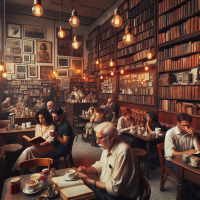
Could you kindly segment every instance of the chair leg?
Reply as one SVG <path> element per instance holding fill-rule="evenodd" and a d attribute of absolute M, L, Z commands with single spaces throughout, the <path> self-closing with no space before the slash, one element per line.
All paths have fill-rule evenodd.
<path fill-rule="evenodd" d="M 66 156 L 64 156 L 64 159 L 66 167 L 67 169 L 67 163 Z"/>
<path fill-rule="evenodd" d="M 138 157 L 138 163 L 139 173 L 140 171 L 140 157 Z"/>
<path fill-rule="evenodd" d="M 161 178 L 160 187 L 160 191 L 163 191 L 164 187 L 164 184 L 165 182 L 163 174 L 161 174 Z"/>

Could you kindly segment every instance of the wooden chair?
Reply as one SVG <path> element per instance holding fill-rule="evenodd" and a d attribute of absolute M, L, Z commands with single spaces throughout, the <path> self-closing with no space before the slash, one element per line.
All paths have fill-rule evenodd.
<path fill-rule="evenodd" d="M 3 147 L 0 147 L 0 196 L 3 188 L 4 181 L 5 169 L 5 163 L 6 165 L 5 160 L 5 152 Z"/>
<path fill-rule="evenodd" d="M 139 184 L 140 196 L 140 200 L 149 200 L 150 198 L 151 190 L 150 186 L 148 182 L 140 172 L 139 174 Z M 145 195 L 144 193 L 145 190 Z"/>
<path fill-rule="evenodd" d="M 168 175 L 172 176 L 173 178 L 173 179 L 177 180 L 177 175 L 168 169 L 166 165 L 165 166 L 164 150 L 164 143 L 159 143 L 161 144 L 157 144 L 157 147 L 159 156 L 161 171 L 161 178 L 160 187 L 160 191 L 163 191 L 164 187 L 164 184 L 167 178 L 170 182 L 171 182 L 175 184 L 177 187 L 177 185 L 176 181 L 171 180 L 169 176 Z"/>
<path fill-rule="evenodd" d="M 132 149 L 137 157 L 138 161 L 138 162 L 139 172 L 140 170 L 140 158 L 146 156 L 147 152 L 145 150 L 138 148 L 132 148 Z"/>
<path fill-rule="evenodd" d="M 53 159 L 47 158 L 35 158 L 37 159 L 32 159 L 24 161 L 20 163 L 19 163 L 18 167 L 21 168 L 21 175 L 24 175 L 24 170 L 27 169 L 34 167 L 47 166 L 50 171 L 51 167 L 51 164 L 53 164 Z"/>

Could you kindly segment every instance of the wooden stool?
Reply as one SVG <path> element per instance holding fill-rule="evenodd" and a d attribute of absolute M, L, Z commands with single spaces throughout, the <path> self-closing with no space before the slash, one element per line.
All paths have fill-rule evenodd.
<path fill-rule="evenodd" d="M 139 170 L 140 172 L 140 157 L 142 157 L 146 156 L 147 152 L 145 150 L 138 148 L 132 148 L 134 152 L 138 159 L 138 164 Z"/>

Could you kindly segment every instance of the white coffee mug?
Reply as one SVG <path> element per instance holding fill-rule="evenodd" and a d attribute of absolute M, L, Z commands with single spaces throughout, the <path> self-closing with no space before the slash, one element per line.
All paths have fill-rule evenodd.
<path fill-rule="evenodd" d="M 22 129 L 25 129 L 26 124 L 24 123 L 22 123 Z"/>
<path fill-rule="evenodd" d="M 26 182 L 26 189 L 30 191 L 34 191 L 39 185 L 39 184 L 38 180 L 30 180 Z"/>
<path fill-rule="evenodd" d="M 72 169 L 67 169 L 69 170 L 66 170 L 65 176 L 68 180 L 73 179 L 76 175 L 76 171 Z"/>
<path fill-rule="evenodd" d="M 155 128 L 155 130 L 156 134 L 160 134 L 161 132 L 161 128 Z"/>

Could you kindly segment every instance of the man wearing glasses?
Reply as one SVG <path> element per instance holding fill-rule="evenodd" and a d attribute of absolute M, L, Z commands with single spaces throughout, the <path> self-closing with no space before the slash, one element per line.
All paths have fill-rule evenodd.
<path fill-rule="evenodd" d="M 124 199 L 122 200 L 136 199 L 139 195 L 139 174 L 137 160 L 135 155 L 129 145 L 128 145 L 118 138 L 118 132 L 116 128 L 112 123 L 108 122 L 104 122 L 95 127 L 96 137 L 97 143 L 103 151 L 101 157 L 100 161 L 98 161 L 89 168 L 82 166 L 79 167 L 78 170 L 84 173 L 84 176 L 80 175 L 79 176 L 95 193 L 96 197 L 99 199 L 113 200 Z M 100 180 L 98 181 L 93 180 L 88 177 L 89 174 L 93 174 L 100 175 Z"/>

